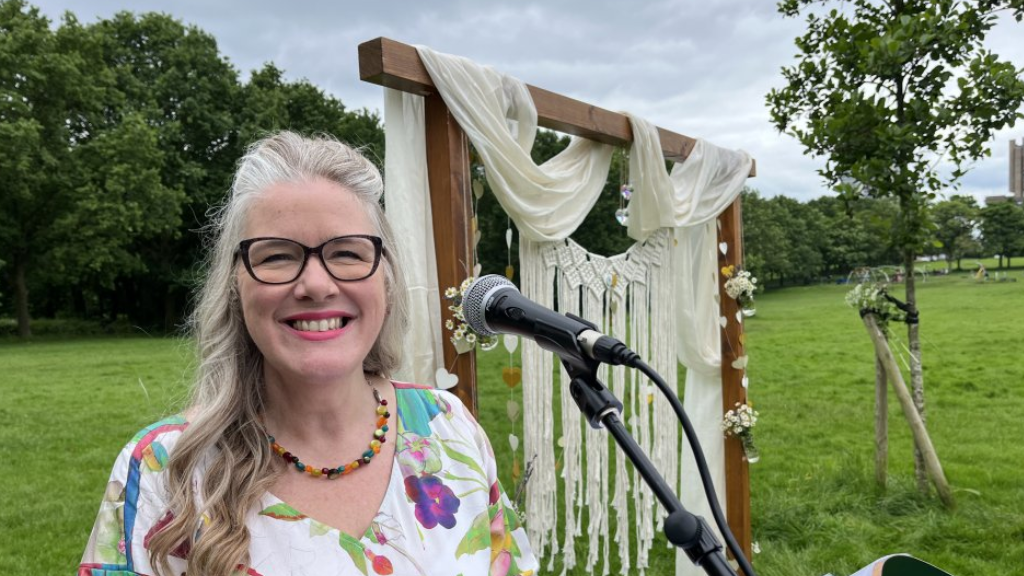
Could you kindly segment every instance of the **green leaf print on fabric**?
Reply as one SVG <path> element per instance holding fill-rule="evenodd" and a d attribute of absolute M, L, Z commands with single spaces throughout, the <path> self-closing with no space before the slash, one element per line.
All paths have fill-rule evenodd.
<path fill-rule="evenodd" d="M 366 560 L 364 552 L 365 548 L 361 543 L 344 532 L 339 532 L 339 544 L 351 558 L 356 568 L 365 576 L 367 576 L 367 571 Z"/>
<path fill-rule="evenodd" d="M 486 509 L 480 513 L 473 521 L 470 528 L 457 547 L 455 555 L 456 559 L 467 554 L 472 554 L 491 547 L 491 538 L 490 527 L 491 521 L 489 513 Z"/>
<path fill-rule="evenodd" d="M 307 516 L 287 504 L 282 502 L 268 507 L 261 511 L 258 515 L 267 516 L 278 520 L 291 521 L 297 521 L 305 519 Z"/>
<path fill-rule="evenodd" d="M 468 456 L 450 447 L 448 442 L 441 442 L 442 446 L 447 456 L 453 460 L 464 464 L 474 471 L 478 473 L 481 477 L 486 478 L 486 474 L 474 460 Z"/>
<path fill-rule="evenodd" d="M 96 548 L 98 559 L 107 564 L 121 564 L 125 562 L 123 524 L 125 492 L 124 485 L 120 482 L 115 480 L 108 483 L 101 503 L 97 525 L 97 535 Z"/>
<path fill-rule="evenodd" d="M 490 548 L 491 564 L 489 573 L 493 576 L 504 576 L 508 574 L 519 574 L 518 561 L 522 556 L 522 552 L 511 533 L 521 524 L 517 515 L 511 508 L 505 506 L 500 500 L 478 515 L 474 520 L 470 528 L 456 549 L 456 559 L 467 554 L 471 555 Z"/>
<path fill-rule="evenodd" d="M 310 530 L 309 534 L 311 538 L 324 535 L 328 533 L 331 529 L 331 527 L 323 523 L 311 518 L 310 521 Z"/>

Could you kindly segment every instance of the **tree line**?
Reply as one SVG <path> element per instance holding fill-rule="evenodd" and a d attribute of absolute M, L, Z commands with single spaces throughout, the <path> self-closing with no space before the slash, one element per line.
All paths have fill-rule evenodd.
<path fill-rule="evenodd" d="M 742 194 L 745 266 L 765 282 L 776 285 L 803 284 L 844 276 L 856 268 L 901 264 L 901 247 L 897 245 L 900 208 L 896 200 L 889 198 L 823 196 L 803 203 L 784 196 L 764 198 L 755 190 L 747 188 Z M 923 240 L 916 253 L 928 257 L 945 259 L 948 269 L 962 270 L 964 259 L 999 256 L 999 268 L 1012 266 L 1012 256 L 1024 254 L 1024 207 L 1009 201 L 980 207 L 973 197 L 953 194 L 947 198 L 926 205 Z"/>
<path fill-rule="evenodd" d="M 306 133 L 327 133 L 361 148 L 382 166 L 384 138 L 380 116 L 367 110 L 349 110 L 338 100 L 305 80 L 287 81 L 282 70 L 269 62 L 243 80 L 208 33 L 163 14 L 122 13 L 85 25 L 68 12 L 56 26 L 23 0 L 0 0 L 0 242 L 0 315 L 17 319 L 19 335 L 30 335 L 30 317 L 64 317 L 111 321 L 122 318 L 147 329 L 174 331 L 187 311 L 190 293 L 202 271 L 203 228 L 208 224 L 210 208 L 224 201 L 235 163 L 248 144 L 265 132 L 287 128 Z M 900 253 L 893 240 L 899 217 L 896 202 L 883 198 L 824 197 L 804 203 L 785 197 L 763 198 L 750 188 L 743 193 L 746 266 L 765 282 L 782 285 L 847 274 L 852 268 L 900 262 Z M 1024 251 L 1024 211 L 1010 202 L 980 209 L 970 197 L 956 196 L 929 206 L 933 233 L 921 252 L 945 255 L 951 262 L 983 254 L 1016 255 Z M 625 204 L 618 189 L 629 180 L 626 153 L 616 150 L 605 191 L 573 239 L 595 253 L 609 255 L 623 251 L 632 243 L 614 212 Z M 501 273 L 509 262 L 518 270 L 517 243 L 507 250 L 504 232 L 510 224 L 492 194 L 475 201 L 481 238 L 477 254 L 485 273 Z M 531 153 L 537 163 L 548 159 L 566 147 L 569 138 L 541 130 Z M 475 164 L 472 172 L 482 180 L 482 168 Z"/>

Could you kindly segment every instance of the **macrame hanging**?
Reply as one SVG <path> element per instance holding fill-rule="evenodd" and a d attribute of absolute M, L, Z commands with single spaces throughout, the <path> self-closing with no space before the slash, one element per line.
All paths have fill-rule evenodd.
<path fill-rule="evenodd" d="M 615 540 L 622 574 L 630 573 L 633 566 L 643 573 L 654 536 L 655 498 L 639 477 L 630 477 L 623 453 L 610 450 L 607 433 L 587 426 L 568 391 L 570 380 L 564 369 L 560 370 L 561 422 L 553 420 L 555 382 L 551 355 L 535 346 L 524 347 L 524 372 L 531 373 L 534 385 L 524 389 L 524 426 L 526 454 L 536 453 L 540 459 L 526 503 L 531 540 L 538 551 L 550 546 L 548 571 L 554 569 L 554 558 L 560 550 L 565 571 L 581 563 L 592 573 L 603 558 L 602 575 L 609 572 L 610 541 Z M 557 300 L 559 312 L 576 314 L 597 324 L 602 332 L 620 339 L 663 375 L 671 388 L 676 389 L 674 339 L 675 330 L 670 255 L 671 232 L 665 228 L 624 253 L 610 258 L 592 254 L 571 240 L 552 242 L 523 242 L 520 249 L 524 296 L 553 309 Z M 603 367 L 598 376 L 625 405 L 623 421 L 670 485 L 677 485 L 679 435 L 676 425 L 663 425 L 666 418 L 675 419 L 670 405 L 659 395 L 654 395 L 634 371 L 620 367 Z M 551 447 L 561 448 L 562 506 L 557 504 L 555 451 Z M 577 560 L 573 542 L 582 535 L 588 539 L 588 556 Z M 556 541 L 558 516 L 565 517 L 564 542 Z M 609 514 L 615 514 L 616 531 L 611 535 Z M 636 558 L 630 558 L 631 538 L 636 541 Z M 635 493 L 631 507 L 629 492 Z"/>

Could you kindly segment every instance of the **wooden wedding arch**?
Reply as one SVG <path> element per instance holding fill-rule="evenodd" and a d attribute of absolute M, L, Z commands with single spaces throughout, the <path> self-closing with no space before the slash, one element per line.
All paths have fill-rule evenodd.
<path fill-rule="evenodd" d="M 438 286 L 458 286 L 473 269 L 471 183 L 468 139 L 438 92 L 413 46 L 382 37 L 362 43 L 358 48 L 360 77 L 364 81 L 424 97 L 426 154 L 437 264 Z M 626 116 L 527 84 L 538 113 L 538 124 L 542 127 L 620 147 L 626 147 L 633 141 L 630 123 Z M 740 442 L 733 437 L 725 440 L 726 514 L 730 527 L 748 558 L 751 554 L 751 527 L 749 489 L 749 471 Z M 729 321 L 721 333 L 723 412 L 747 400 L 742 381 L 744 370 L 733 367 L 734 361 L 745 354 L 742 323 Z M 718 240 L 730 246 L 727 251 L 718 251 L 719 266 L 741 266 L 743 260 L 741 206 L 739 198 L 719 216 Z M 455 366 L 451 371 L 458 376 L 459 383 L 453 391 L 475 415 L 477 411 L 476 369 L 474 353 L 458 355 L 451 343 L 444 340 L 444 366 Z M 695 139 L 658 127 L 664 158 L 678 162 L 686 161 L 695 144 Z M 725 294 L 723 277 L 719 276 L 720 315 L 733 318 L 739 310 L 737 302 Z M 451 315 L 443 301 L 440 308 L 446 320 Z"/>

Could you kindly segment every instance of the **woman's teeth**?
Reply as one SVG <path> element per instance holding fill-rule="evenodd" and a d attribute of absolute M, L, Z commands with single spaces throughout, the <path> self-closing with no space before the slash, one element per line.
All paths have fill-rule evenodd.
<path fill-rule="evenodd" d="M 338 329 L 345 326 L 348 322 L 348 318 L 335 317 L 335 318 L 308 321 L 304 320 L 299 320 L 289 323 L 293 328 L 300 331 L 321 332 Z"/>

